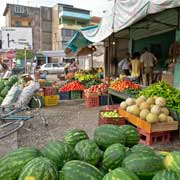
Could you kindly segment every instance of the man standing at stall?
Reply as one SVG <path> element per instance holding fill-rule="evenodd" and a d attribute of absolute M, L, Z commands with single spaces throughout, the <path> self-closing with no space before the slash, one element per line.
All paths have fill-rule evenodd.
<path fill-rule="evenodd" d="M 142 54 L 140 59 L 141 63 L 141 67 L 142 75 L 143 84 L 144 86 L 148 86 L 148 85 L 152 84 L 153 78 L 153 73 L 154 67 L 157 62 L 157 58 L 150 52 L 149 52 L 147 48 L 144 48 L 143 50 L 143 54 Z"/>
<path fill-rule="evenodd" d="M 123 71 L 123 74 L 128 75 L 126 76 L 130 75 L 129 69 L 130 61 L 130 54 L 128 53 L 126 53 L 126 57 L 123 59 L 118 63 L 118 67 Z"/>

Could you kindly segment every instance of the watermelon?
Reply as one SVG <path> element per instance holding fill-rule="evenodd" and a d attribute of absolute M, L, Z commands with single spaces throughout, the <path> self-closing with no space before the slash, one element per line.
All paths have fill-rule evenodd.
<path fill-rule="evenodd" d="M 130 149 L 131 153 L 145 152 L 146 153 L 147 152 L 155 154 L 155 153 L 152 148 L 151 148 L 148 146 L 142 144 L 138 144 L 136 145 L 135 145 Z"/>
<path fill-rule="evenodd" d="M 130 125 L 124 125 L 119 127 L 123 129 L 122 130 L 125 135 L 126 141 L 126 147 L 131 147 L 137 144 L 138 144 L 139 140 L 139 134 L 136 128 Z"/>
<path fill-rule="evenodd" d="M 158 172 L 157 172 L 153 178 L 152 180 L 179 180 L 177 175 L 176 172 L 174 172 L 170 170 L 163 170 Z"/>
<path fill-rule="evenodd" d="M 41 155 L 40 151 L 34 148 L 20 148 L 16 150 L 11 152 L 5 156 L 0 159 L 0 180 L 16 180 L 18 177 L 21 171 L 26 164 L 33 159 Z"/>
<path fill-rule="evenodd" d="M 56 168 L 56 167 L 52 161 L 46 158 L 42 157 L 38 157 L 32 160 L 24 166 L 23 170 L 22 171 L 19 176 L 18 180 L 51 180 L 58 180 L 58 172 Z"/>
<path fill-rule="evenodd" d="M 82 140 L 89 139 L 88 135 L 87 134 L 84 130 L 77 129 L 73 129 L 69 131 L 65 134 L 64 139 L 64 141 L 68 144 L 74 147 L 78 142 Z"/>
<path fill-rule="evenodd" d="M 103 150 L 104 150 L 110 146 L 110 145 L 114 144 L 119 143 L 124 145 L 125 143 L 125 136 L 121 128 L 118 127 L 120 126 L 112 125 L 104 125 L 97 127 L 95 130 L 94 135 L 94 139 L 98 146 Z"/>
<path fill-rule="evenodd" d="M 15 84 L 18 80 L 17 76 L 11 76 L 8 80 L 8 81 L 11 85 L 11 86 Z"/>
<path fill-rule="evenodd" d="M 103 162 L 103 166 L 107 169 L 114 169 L 118 167 L 121 167 L 121 164 L 126 155 L 126 147 L 124 145 L 120 144 L 114 144 L 110 146 L 109 146 L 104 153 Z"/>
<path fill-rule="evenodd" d="M 139 152 L 137 153 L 133 153 L 128 156 L 123 160 L 122 167 L 124 167 L 135 173 L 137 175 L 143 177 L 141 176 L 148 177 L 153 176 L 156 172 L 163 169 L 164 168 L 163 164 L 163 160 L 157 155 L 150 152 Z"/>
<path fill-rule="evenodd" d="M 179 161 L 180 157 L 180 152 L 176 151 L 169 153 L 165 158 L 164 160 L 164 164 L 166 168 L 174 171 L 178 174 L 179 177 L 180 175 L 180 159 Z"/>
<path fill-rule="evenodd" d="M 139 180 L 139 178 L 132 172 L 124 168 L 119 168 L 121 167 L 117 168 L 111 171 L 107 174 L 104 176 L 103 180 Z"/>
<path fill-rule="evenodd" d="M 9 86 L 5 86 L 3 90 L 1 92 L 1 96 L 4 97 L 7 95 L 10 88 Z"/>
<path fill-rule="evenodd" d="M 67 144 L 63 142 L 59 141 L 55 141 L 53 142 L 49 142 L 41 151 L 44 156 L 45 157 L 53 161 L 56 165 L 58 169 L 61 169 L 65 163 L 66 162 L 72 159 L 74 154 L 74 152 L 72 148 Z"/>
<path fill-rule="evenodd" d="M 74 161 L 70 161 L 65 164 L 60 173 L 60 175 L 59 179 L 62 180 L 102 180 L 103 176 L 103 175 L 100 170 L 99 170 L 95 167 L 92 165 L 85 162 L 80 161 L 76 160 L 72 160 Z"/>
<path fill-rule="evenodd" d="M 4 98 L 0 96 L 0 106 L 2 103 Z"/>
<path fill-rule="evenodd" d="M 0 80 L 0 90 L 1 92 L 4 88 L 5 87 L 4 80 Z"/>
<path fill-rule="evenodd" d="M 78 157 L 78 159 L 84 161 L 93 165 L 95 165 L 102 159 L 103 153 L 99 148 L 96 143 L 92 140 L 83 140 L 79 142 L 78 142 L 75 147 L 75 151 Z"/>

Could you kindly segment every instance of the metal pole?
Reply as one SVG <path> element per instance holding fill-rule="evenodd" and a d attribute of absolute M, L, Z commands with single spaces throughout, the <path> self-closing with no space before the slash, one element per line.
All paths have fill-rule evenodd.
<path fill-rule="evenodd" d="M 93 49 L 91 47 L 91 66 L 93 69 Z"/>
<path fill-rule="evenodd" d="M 24 49 L 25 51 L 24 53 L 25 57 L 25 73 L 27 73 L 27 55 L 26 48 Z"/>

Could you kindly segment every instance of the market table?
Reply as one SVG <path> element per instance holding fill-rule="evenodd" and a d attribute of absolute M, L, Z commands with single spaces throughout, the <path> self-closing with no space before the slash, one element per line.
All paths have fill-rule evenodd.
<path fill-rule="evenodd" d="M 121 92 L 116 91 L 110 88 L 108 88 L 108 104 L 112 103 L 113 105 L 113 101 L 112 96 L 114 96 L 122 100 L 124 100 L 131 97 L 132 96 L 129 96 Z"/>

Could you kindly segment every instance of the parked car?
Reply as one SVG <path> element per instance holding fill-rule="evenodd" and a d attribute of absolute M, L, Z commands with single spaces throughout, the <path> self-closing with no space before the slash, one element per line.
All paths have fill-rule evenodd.
<path fill-rule="evenodd" d="M 42 65 L 40 68 L 40 72 L 42 72 L 48 74 L 59 74 L 64 73 L 64 68 L 65 64 L 63 63 L 49 63 Z"/>

